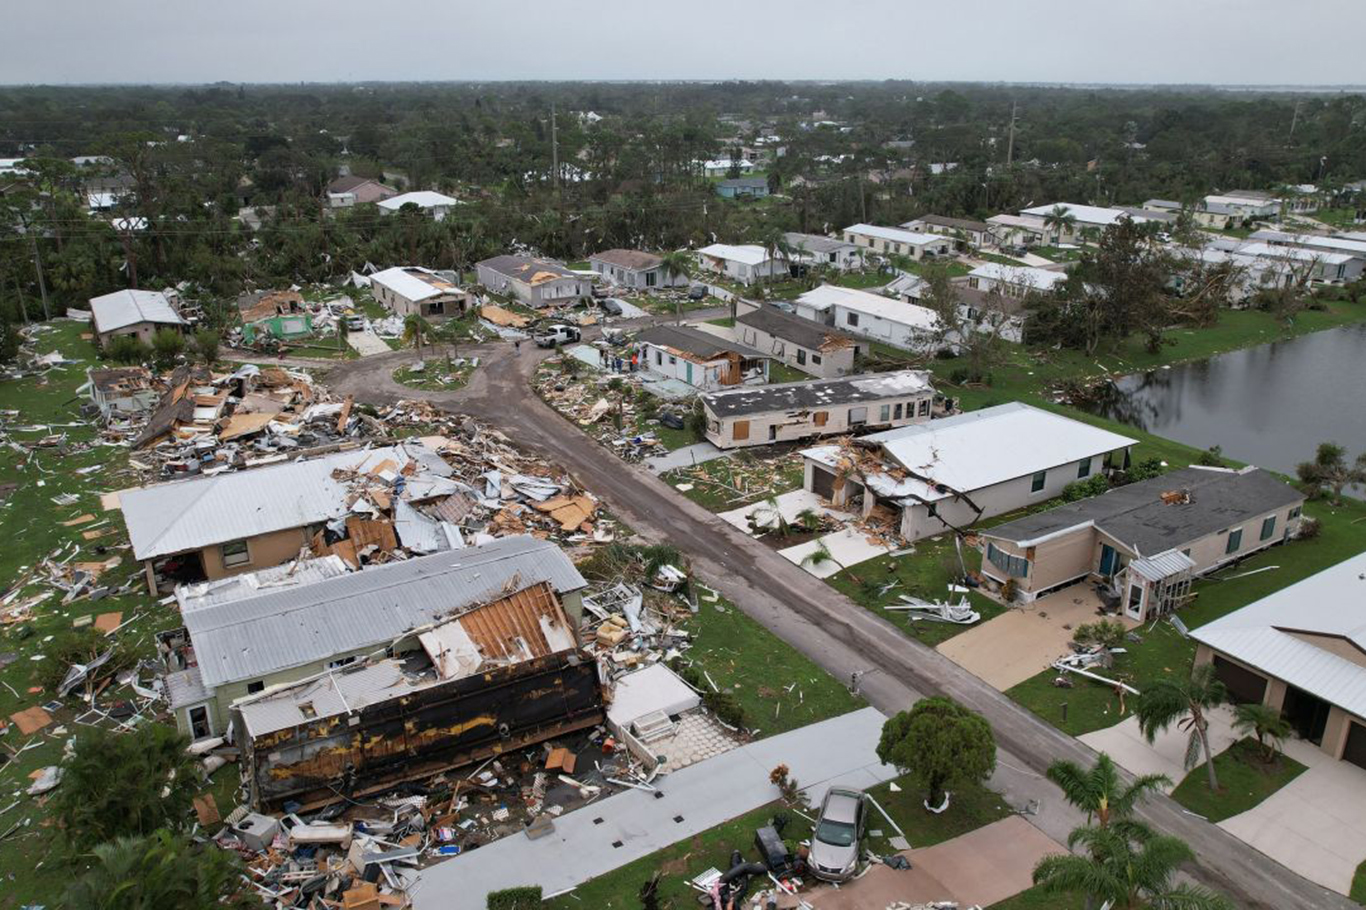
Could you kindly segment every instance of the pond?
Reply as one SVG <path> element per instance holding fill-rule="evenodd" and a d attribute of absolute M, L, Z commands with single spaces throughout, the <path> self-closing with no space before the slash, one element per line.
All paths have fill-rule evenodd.
<path fill-rule="evenodd" d="M 1297 464 L 1311 459 L 1319 442 L 1332 440 L 1346 447 L 1349 460 L 1366 451 L 1366 325 L 1357 324 L 1301 336 L 1146 373 L 1126 376 L 1080 405 L 1087 410 L 1201 449 L 1218 444 L 1233 459 L 1292 474 Z"/>

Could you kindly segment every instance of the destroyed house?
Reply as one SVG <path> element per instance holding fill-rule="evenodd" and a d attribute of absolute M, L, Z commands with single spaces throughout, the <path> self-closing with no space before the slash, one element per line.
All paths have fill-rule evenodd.
<path fill-rule="evenodd" d="M 478 281 L 491 292 L 511 296 L 532 307 L 562 304 L 591 295 L 592 279 L 570 269 L 563 264 L 553 260 L 514 255 L 503 255 L 480 261 L 476 266 Z"/>
<path fill-rule="evenodd" d="M 542 638 L 573 647 L 585 582 L 566 555 L 555 544 L 523 535 L 499 539 L 462 550 L 412 558 L 350 573 L 334 559 L 302 561 L 296 573 L 279 569 L 261 574 L 259 581 L 236 587 L 178 592 L 184 628 L 162 637 L 168 672 L 166 680 L 178 726 L 196 740 L 224 733 L 234 701 L 260 693 L 270 695 L 290 685 L 351 665 L 430 649 L 434 642 L 451 653 L 432 658 L 482 666 L 481 659 L 502 659 L 506 654 L 488 650 L 480 627 L 443 628 L 447 619 L 518 592 L 546 584 L 547 594 L 536 602 L 543 613 L 548 597 L 557 612 L 534 620 Z M 512 629 L 538 657 L 536 640 L 523 625 Z M 500 612 L 476 616 L 498 621 Z"/>
<path fill-rule="evenodd" d="M 636 338 L 643 368 L 647 371 L 704 391 L 740 384 L 746 380 L 762 382 L 767 379 L 770 356 L 746 346 L 717 335 L 687 326 L 660 325 L 647 329 Z"/>
<path fill-rule="evenodd" d="M 819 378 L 834 378 L 855 372 L 855 359 L 860 344 L 848 335 L 769 305 L 761 305 L 747 312 L 742 312 L 736 317 L 735 332 L 737 339 L 755 350 L 771 353 L 777 358 Z"/>
<path fill-rule="evenodd" d="M 237 301 L 238 313 L 243 325 L 243 342 L 252 345 L 259 336 L 266 335 L 280 339 L 290 339 L 310 335 L 313 330 L 313 318 L 303 297 L 298 292 L 285 290 L 251 292 L 241 295 Z"/>
<path fill-rule="evenodd" d="M 934 392 L 928 372 L 906 370 L 881 374 L 865 374 L 847 378 L 737 388 L 704 395 L 701 399 L 707 423 L 706 437 L 719 448 L 727 449 L 894 427 L 930 421 Z"/>
<path fill-rule="evenodd" d="M 405 443 L 391 447 L 345 451 L 310 459 L 155 485 L 123 492 L 120 502 L 135 558 L 144 563 L 149 590 L 156 592 L 175 584 L 215 579 L 274 566 L 297 557 L 303 549 L 313 547 L 319 556 L 332 551 L 355 563 L 360 549 L 372 544 L 387 550 L 397 546 L 394 526 L 382 516 L 399 505 L 450 496 L 460 488 L 449 478 L 453 470 L 440 456 L 418 443 Z"/>
<path fill-rule="evenodd" d="M 87 374 L 90 399 L 104 420 L 144 412 L 152 409 L 160 399 L 160 393 L 154 388 L 150 372 L 145 367 L 123 367 L 106 369 L 89 369 Z"/>
<path fill-rule="evenodd" d="M 1100 472 L 1127 467 L 1134 440 L 1018 401 L 805 450 L 804 486 L 841 508 L 868 516 L 880 510 L 896 523 L 902 537 L 909 542 L 947 531 L 961 531 L 981 520 L 1040 503 L 1061 494 L 1068 484 Z"/>
<path fill-rule="evenodd" d="M 1020 599 L 1026 602 L 1078 582 L 1093 578 L 1108 583 L 1119 595 L 1126 615 L 1139 622 L 1176 608 L 1189 579 L 1284 541 L 1299 525 L 1304 496 L 1292 486 L 1257 468 L 1230 470 L 1192 466 L 986 529 L 980 533 L 984 545 L 983 575 L 999 585 L 1013 579 Z"/>

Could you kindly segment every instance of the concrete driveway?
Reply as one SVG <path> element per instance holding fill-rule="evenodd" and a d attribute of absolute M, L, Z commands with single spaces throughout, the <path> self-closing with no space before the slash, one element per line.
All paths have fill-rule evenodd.
<path fill-rule="evenodd" d="M 989 906 L 1032 887 L 1032 871 L 1042 857 L 1067 852 L 1063 846 L 1045 835 L 1019 816 L 1011 816 L 943 843 L 902 853 L 911 861 L 912 869 L 898 871 L 879 864 L 856 881 L 836 889 L 821 890 L 805 899 L 819 910 L 864 910 L 887 907 L 897 901 L 920 903 L 954 900 L 960 907 Z"/>
<path fill-rule="evenodd" d="M 1174 723 L 1156 736 L 1153 743 L 1149 744 L 1140 731 L 1138 721 L 1131 713 L 1124 720 L 1110 727 L 1080 736 L 1080 740 L 1099 752 L 1106 752 L 1123 768 L 1136 775 L 1165 774 L 1172 780 L 1172 785 L 1164 789 L 1169 793 L 1187 774 L 1184 763 L 1189 734 Z M 1209 713 L 1209 733 L 1211 748 L 1214 754 L 1224 751 L 1240 737 L 1232 731 L 1233 712 L 1226 706 Z"/>
<path fill-rule="evenodd" d="M 1040 599 L 1024 608 L 1011 609 L 940 644 L 937 650 L 998 690 L 1003 691 L 1039 673 L 1068 651 L 1068 644 L 1077 626 L 1097 619 L 1096 612 L 1101 604 L 1089 585 L 1075 585 Z"/>
<path fill-rule="evenodd" d="M 1295 757 L 1303 762 L 1307 751 L 1317 756 L 1317 763 L 1253 809 L 1221 822 L 1219 826 L 1278 862 L 1317 883 L 1345 895 L 1349 892 L 1356 867 L 1366 859 L 1366 769 L 1333 759 L 1307 743 L 1296 743 Z"/>
<path fill-rule="evenodd" d="M 347 334 L 347 344 L 363 356 L 368 356 L 378 354 L 387 354 L 392 350 L 387 343 L 374 332 L 371 328 L 367 327 L 364 331 L 354 331 Z"/>

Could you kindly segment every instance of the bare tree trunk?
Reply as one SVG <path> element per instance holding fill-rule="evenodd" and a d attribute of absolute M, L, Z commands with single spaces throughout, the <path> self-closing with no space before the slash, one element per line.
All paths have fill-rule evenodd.
<path fill-rule="evenodd" d="M 1213 792 L 1217 792 L 1219 788 L 1208 736 L 1208 725 L 1202 715 L 1197 715 L 1195 722 L 1196 730 L 1200 740 L 1206 761 L 1209 789 Z"/>

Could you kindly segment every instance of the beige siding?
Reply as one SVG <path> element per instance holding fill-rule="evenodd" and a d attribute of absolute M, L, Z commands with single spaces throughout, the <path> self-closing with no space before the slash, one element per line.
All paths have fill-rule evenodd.
<path fill-rule="evenodd" d="M 243 564 L 230 567 L 223 565 L 221 545 L 206 547 L 200 550 L 207 579 L 212 580 L 279 565 L 296 557 L 301 549 L 310 542 L 304 528 L 293 528 L 249 538 L 247 542 L 250 560 Z"/>
<path fill-rule="evenodd" d="M 707 439 L 720 448 L 765 445 L 775 442 L 792 441 L 824 435 L 841 435 L 855 430 L 891 428 L 927 422 L 930 415 L 920 416 L 920 401 L 932 401 L 933 394 L 924 394 L 909 398 L 902 396 L 882 402 L 862 402 L 856 405 L 833 405 L 817 410 L 781 411 L 735 417 L 718 418 L 708 410 Z M 866 408 L 867 418 L 866 423 L 853 428 L 850 423 L 851 408 Z M 894 415 L 898 402 L 909 406 L 910 417 L 903 407 L 902 418 L 890 416 L 885 422 L 881 418 L 881 409 L 884 404 L 890 407 L 890 415 Z M 737 435 L 735 425 L 744 423 L 747 428 L 747 435 Z"/>

